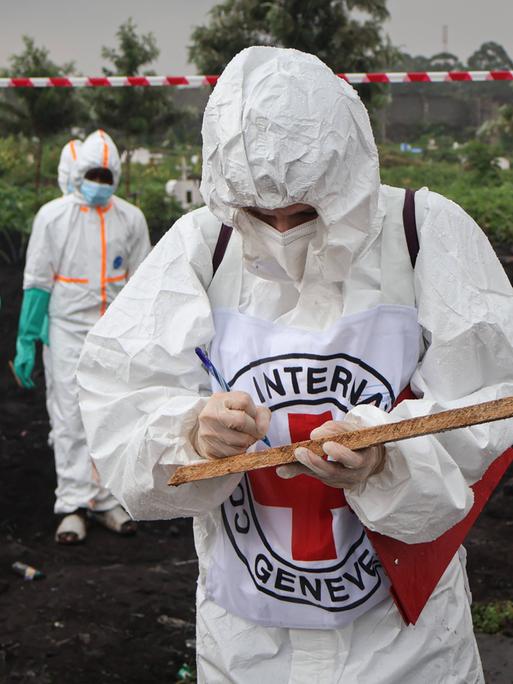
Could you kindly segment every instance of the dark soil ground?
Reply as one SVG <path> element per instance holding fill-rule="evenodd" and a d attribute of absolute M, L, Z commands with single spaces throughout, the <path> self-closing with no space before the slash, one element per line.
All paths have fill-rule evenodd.
<path fill-rule="evenodd" d="M 136 538 L 123 539 L 95 526 L 90 530 L 86 545 L 61 548 L 54 543 L 53 491 L 55 482 L 52 454 L 46 443 L 48 428 L 44 402 L 44 381 L 40 364 L 36 372 L 37 391 L 30 392 L 19 390 L 9 376 L 6 363 L 13 354 L 21 291 L 21 275 L 18 269 L 2 267 L 0 275 L 1 312 L 0 383 L 0 683 L 30 684 L 82 684 L 120 682 L 127 684 L 177 682 L 182 664 L 194 664 L 194 594 L 197 569 L 190 520 L 141 524 Z M 499 489 L 467 539 L 469 577 L 475 600 L 513 599 L 513 498 Z M 485 637 L 480 641 L 489 684 L 513 684 L 513 638 L 507 636 Z M 44 571 L 47 579 L 27 583 L 11 571 L 13 561 L 22 561 Z"/>

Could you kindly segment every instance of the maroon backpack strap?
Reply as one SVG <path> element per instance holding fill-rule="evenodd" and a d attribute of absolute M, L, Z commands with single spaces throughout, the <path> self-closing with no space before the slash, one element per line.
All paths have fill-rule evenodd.
<path fill-rule="evenodd" d="M 213 273 L 212 278 L 215 275 L 222 261 L 226 251 L 233 229 L 233 228 L 225 224 L 222 224 L 218 237 L 212 259 Z"/>
<path fill-rule="evenodd" d="M 416 219 L 415 210 L 415 192 L 410 189 L 406 189 L 403 211 L 403 223 L 405 235 L 411 262 L 414 268 L 419 250 L 419 244 Z"/>

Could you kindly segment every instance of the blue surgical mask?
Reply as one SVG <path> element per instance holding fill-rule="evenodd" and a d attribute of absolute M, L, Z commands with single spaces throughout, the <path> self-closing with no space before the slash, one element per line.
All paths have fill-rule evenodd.
<path fill-rule="evenodd" d="M 90 206 L 96 207 L 97 206 L 106 206 L 109 202 L 114 192 L 114 188 L 112 185 L 100 183 L 84 179 L 80 187 L 80 191 L 86 202 Z"/>

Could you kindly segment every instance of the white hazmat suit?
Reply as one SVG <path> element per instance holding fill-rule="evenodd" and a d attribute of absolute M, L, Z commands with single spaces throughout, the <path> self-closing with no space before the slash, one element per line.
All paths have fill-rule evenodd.
<path fill-rule="evenodd" d="M 81 139 L 74 139 L 67 142 L 62 149 L 60 156 L 58 167 L 58 184 L 63 195 L 71 194 L 74 190 L 73 177 L 74 168 L 78 159 L 78 152 L 82 144 Z M 49 366 L 45 366 L 45 378 L 46 404 L 51 426 L 52 409 L 54 405 L 53 392 L 53 379 L 51 373 L 49 373 Z M 51 447 L 53 444 L 53 433 L 51 428 L 49 435 L 48 443 Z M 48 320 L 45 323 L 45 329 L 48 330 Z"/>
<path fill-rule="evenodd" d="M 87 446 L 78 403 L 78 390 L 75 377 L 77 363 L 86 335 L 120 291 L 150 250 L 148 231 L 144 216 L 138 208 L 115 196 L 106 207 L 91 207 L 86 204 L 78 189 L 88 169 L 103 167 L 110 169 L 117 187 L 120 175 L 120 160 L 116 147 L 108 135 L 100 131 L 90 135 L 80 148 L 73 170 L 74 192 L 44 205 L 36 216 L 28 248 L 24 277 L 24 289 L 36 288 L 50 293 L 48 338 L 49 346 L 44 348 L 45 376 L 50 379 L 50 392 L 47 402 L 51 424 L 57 475 L 55 512 L 65 514 L 87 506 L 103 512 L 118 505 L 113 496 L 98 483 Z"/>
<path fill-rule="evenodd" d="M 405 191 L 380 185 L 378 157 L 367 114 L 355 91 L 315 57 L 292 50 L 255 47 L 238 54 L 222 74 L 205 111 L 202 192 L 207 206 L 182 217 L 165 236 L 87 340 L 79 368 L 82 413 L 91 451 L 103 480 L 137 520 L 193 516 L 199 564 L 197 603 L 198 679 L 206 684 L 259 684 L 266 679 L 282 684 L 475 683 L 484 681 L 472 627 L 462 550 L 451 562 L 415 626 L 406 626 L 389 594 L 389 583 L 362 526 L 409 543 L 431 541 L 465 517 L 474 502 L 470 486 L 512 441 L 511 420 L 387 445 L 385 468 L 358 488 L 344 493 L 305 476 L 282 481 L 272 469 L 169 488 L 166 483 L 176 466 L 198 460 L 190 438 L 211 390 L 193 349 L 203 345 L 232 389 L 244 391 L 273 411 L 268 435 L 273 446 L 306 438 L 312 427 L 353 413 L 370 425 L 506 396 L 513 393 L 513 303 L 511 287 L 484 234 L 459 206 L 425 189 L 416 194 L 420 250 L 413 273 L 401 219 Z M 319 217 L 281 234 L 243 209 L 276 209 L 298 203 L 314 206 Z M 223 261 L 212 279 L 212 257 L 222 222 L 235 227 Z M 417 398 L 391 407 L 409 382 Z"/>

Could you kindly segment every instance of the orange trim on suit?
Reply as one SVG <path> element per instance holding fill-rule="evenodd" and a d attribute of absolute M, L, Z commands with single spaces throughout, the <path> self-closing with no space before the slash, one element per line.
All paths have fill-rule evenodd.
<path fill-rule="evenodd" d="M 107 308 L 107 284 L 123 281 L 128 279 L 128 270 L 117 276 L 107 277 L 107 241 L 105 215 L 112 207 L 112 203 L 104 207 L 95 207 L 100 220 L 100 234 L 101 250 L 100 273 L 100 291 L 101 301 L 100 314 L 102 317 Z M 88 284 L 90 279 L 84 278 L 74 278 L 55 273 L 54 278 L 55 281 L 66 283 L 73 283 Z M 89 207 L 81 206 L 80 211 L 85 212 L 89 212 Z"/>
<path fill-rule="evenodd" d="M 85 278 L 72 278 L 60 275 L 61 274 L 54 274 L 54 281 L 69 283 L 80 283 L 85 284 L 89 283 L 89 279 Z"/>

